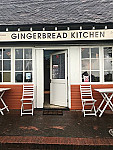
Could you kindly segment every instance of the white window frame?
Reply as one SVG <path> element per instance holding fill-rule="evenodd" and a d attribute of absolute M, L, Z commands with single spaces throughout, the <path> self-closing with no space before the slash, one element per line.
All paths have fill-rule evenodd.
<path fill-rule="evenodd" d="M 112 82 L 105 82 L 104 79 L 104 71 L 107 71 L 105 70 L 104 69 L 104 60 L 107 58 L 104 58 L 104 48 L 107 47 L 111 47 L 112 49 L 112 58 L 111 59 L 113 63 L 113 46 L 109 45 L 105 46 L 102 46 L 103 60 L 102 58 L 103 66 L 103 71 L 102 69 L 103 77 L 103 83 L 106 84 L 113 84 L 113 80 Z M 113 73 L 113 67 L 112 65 L 112 70 L 111 70 Z M 109 59 L 110 59 L 110 58 L 109 57 Z"/>
<path fill-rule="evenodd" d="M 10 84 L 12 81 L 12 49 L 11 47 L 0 47 L 1 50 L 2 48 L 2 60 L 1 58 L 2 62 L 2 70 L 0 72 L 2 72 L 2 82 L 0 82 L 0 84 Z M 9 71 L 4 71 L 3 68 L 3 61 L 5 60 L 10 60 L 11 62 L 11 70 Z M 10 49 L 11 51 L 11 59 L 4 59 L 3 56 L 3 49 Z M 10 72 L 11 74 L 11 78 L 10 79 L 11 81 L 9 82 L 3 82 L 3 73 L 6 72 Z"/>
<path fill-rule="evenodd" d="M 91 45 L 93 46 L 80 46 L 80 83 L 85 84 L 90 84 L 88 83 L 93 84 L 113 84 L 113 82 L 105 82 L 104 79 L 104 48 L 107 47 L 112 47 L 112 61 L 113 59 L 113 46 L 112 45 L 108 45 L 98 46 L 99 45 L 95 46 Z M 82 63 L 81 59 L 82 61 L 81 54 L 81 48 L 99 48 L 99 58 L 100 72 L 100 82 L 82 82 L 82 75 L 81 77 L 82 73 L 82 65 L 81 67 Z"/>
<path fill-rule="evenodd" d="M 0 47 L 0 49 L 11 49 L 11 71 L 3 71 L 3 67 L 2 66 L 2 71 L 0 72 L 11 72 L 11 82 L 3 82 L 3 79 L 1 83 L 0 81 L 0 85 L 3 84 L 1 85 L 6 84 L 16 84 L 14 85 L 19 84 L 34 84 L 34 80 L 35 78 L 34 74 L 35 68 L 34 70 L 35 63 L 34 59 L 35 61 L 34 57 L 35 59 L 35 54 L 34 47 L 24 47 L 26 46 L 20 47 L 12 47 L 8 46 L 10 47 Z M 24 82 L 24 79 L 23 82 L 15 82 L 15 49 L 32 49 L 32 71 L 23 71 L 26 72 L 32 72 L 32 82 Z M 10 59 L 5 59 L 8 60 Z M 3 59 L 2 60 L 3 62 Z"/>
<path fill-rule="evenodd" d="M 34 82 L 34 72 L 33 74 L 34 70 L 34 62 L 33 55 L 34 57 L 33 48 L 31 47 L 14 47 L 14 83 L 17 84 L 30 84 Z M 25 60 L 32 60 L 32 70 L 30 71 L 25 71 L 24 68 L 24 64 Z M 23 62 L 23 70 L 21 71 L 16 71 L 15 68 L 15 64 L 16 60 L 22 60 Z M 25 72 L 32 72 L 32 82 L 24 82 L 24 76 Z M 17 49 L 23 49 L 23 59 L 16 59 L 15 56 L 15 50 Z M 31 49 L 32 51 L 32 59 L 25 59 L 24 56 L 24 49 Z M 22 72 L 23 74 L 23 82 L 16 82 L 15 79 L 15 73 L 18 72 Z"/>
<path fill-rule="evenodd" d="M 96 84 L 100 84 L 101 82 L 101 66 L 100 53 L 100 46 L 84 46 L 80 47 L 80 75 L 81 83 L 87 84 L 91 83 Z M 86 58 L 86 60 L 89 59 L 90 63 L 90 70 L 85 70 L 88 71 L 89 71 L 91 75 L 91 71 L 99 71 L 100 79 L 100 81 L 98 82 L 91 82 L 91 76 L 90 78 L 90 82 L 82 82 L 82 70 L 83 72 L 82 67 L 82 60 L 83 60 L 81 56 L 81 49 L 84 48 L 89 48 L 90 52 L 90 54 L 89 58 Z M 91 58 L 91 48 L 99 48 L 99 59 L 98 57 L 99 61 L 99 70 L 91 70 L 91 60 L 95 59 L 97 58 Z"/>

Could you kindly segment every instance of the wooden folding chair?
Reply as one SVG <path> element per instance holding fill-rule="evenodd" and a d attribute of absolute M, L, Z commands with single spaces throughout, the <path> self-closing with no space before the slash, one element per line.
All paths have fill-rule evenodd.
<path fill-rule="evenodd" d="M 34 86 L 32 85 L 23 85 L 23 93 L 21 101 L 22 102 L 21 107 L 21 116 L 24 114 L 29 114 L 33 115 L 34 107 L 34 103 L 33 105 L 34 99 Z"/>
<path fill-rule="evenodd" d="M 91 115 L 98 116 L 96 115 L 96 111 L 95 104 L 96 100 L 93 98 L 92 93 L 91 85 L 80 85 L 81 98 L 82 102 L 82 108 L 83 106 L 82 112 L 84 113 L 84 117 L 87 115 Z"/>

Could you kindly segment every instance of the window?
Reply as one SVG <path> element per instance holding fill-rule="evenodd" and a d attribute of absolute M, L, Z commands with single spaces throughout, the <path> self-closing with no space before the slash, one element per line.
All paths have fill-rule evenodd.
<path fill-rule="evenodd" d="M 11 82 L 11 49 L 9 48 L 3 48 L 5 49 L 0 49 L 0 82 Z"/>
<path fill-rule="evenodd" d="M 99 58 L 99 48 L 81 48 L 81 70 L 82 78 L 82 82 L 100 82 L 100 73 Z"/>
<path fill-rule="evenodd" d="M 61 54 L 57 54 L 52 56 L 52 79 L 65 79 L 65 53 Z"/>
<path fill-rule="evenodd" d="M 113 82 L 113 54 L 112 47 L 104 47 L 104 82 Z"/>
<path fill-rule="evenodd" d="M 32 69 L 33 71 L 32 66 L 32 49 L 28 48 L 23 49 L 21 48 L 17 48 L 19 49 L 15 49 L 15 82 L 32 82 Z"/>

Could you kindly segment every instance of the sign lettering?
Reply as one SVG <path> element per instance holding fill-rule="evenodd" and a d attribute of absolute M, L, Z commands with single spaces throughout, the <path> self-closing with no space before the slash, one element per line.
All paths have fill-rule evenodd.
<path fill-rule="evenodd" d="M 0 32 L 0 42 L 5 41 L 62 41 L 79 40 L 102 40 L 113 39 L 113 29 L 107 29 L 105 30 L 71 30 L 67 31 L 69 30 L 63 31 L 27 31 L 11 32 Z"/>

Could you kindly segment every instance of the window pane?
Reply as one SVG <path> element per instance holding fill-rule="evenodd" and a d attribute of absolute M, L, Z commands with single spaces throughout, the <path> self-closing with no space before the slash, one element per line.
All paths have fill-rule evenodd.
<path fill-rule="evenodd" d="M 0 59 L 2 59 L 2 49 L 0 49 Z"/>
<path fill-rule="evenodd" d="M 52 58 L 52 78 L 55 79 L 65 79 L 65 54 L 63 53 L 64 54 L 53 55 Z"/>
<path fill-rule="evenodd" d="M 4 60 L 3 63 L 3 70 L 6 71 L 4 70 L 8 71 L 6 70 L 11 70 L 11 60 Z"/>
<path fill-rule="evenodd" d="M 11 73 L 9 72 L 4 72 L 3 75 L 3 82 L 11 82 Z"/>
<path fill-rule="evenodd" d="M 88 59 L 86 60 L 82 60 L 82 70 L 90 70 L 90 60 Z"/>
<path fill-rule="evenodd" d="M 2 60 L 0 60 L 0 71 L 2 71 Z"/>
<path fill-rule="evenodd" d="M 112 58 L 112 47 L 105 47 L 104 50 L 104 58 Z"/>
<path fill-rule="evenodd" d="M 99 70 L 99 59 L 92 59 L 91 62 L 91 70 Z"/>
<path fill-rule="evenodd" d="M 89 48 L 82 48 L 81 51 L 81 57 L 84 58 L 89 58 L 90 56 L 89 52 Z"/>
<path fill-rule="evenodd" d="M 110 59 L 105 59 L 104 62 L 104 70 L 112 70 L 112 60 Z"/>
<path fill-rule="evenodd" d="M 11 49 L 3 49 L 3 59 L 11 59 Z"/>
<path fill-rule="evenodd" d="M 27 59 L 32 59 L 32 49 L 24 49 L 24 58 Z"/>
<path fill-rule="evenodd" d="M 25 71 L 32 70 L 32 60 L 25 60 L 24 63 L 24 69 Z"/>
<path fill-rule="evenodd" d="M 113 71 L 104 71 L 104 81 L 107 82 L 112 82 L 113 80 Z"/>
<path fill-rule="evenodd" d="M 23 72 L 16 72 L 15 75 L 15 82 L 23 82 Z"/>
<path fill-rule="evenodd" d="M 23 49 L 15 49 L 15 58 L 18 59 L 23 59 Z"/>
<path fill-rule="evenodd" d="M 91 48 L 91 58 L 99 58 L 99 48 Z"/>
<path fill-rule="evenodd" d="M 91 74 L 91 82 L 100 82 L 100 78 L 99 71 L 92 71 Z"/>
<path fill-rule="evenodd" d="M 23 60 L 16 60 L 15 63 L 15 70 L 18 71 L 23 71 Z"/>
<path fill-rule="evenodd" d="M 90 72 L 88 71 L 83 71 L 82 74 L 82 82 L 90 82 Z"/>
<path fill-rule="evenodd" d="M 2 82 L 2 72 L 0 72 L 0 82 Z"/>
<path fill-rule="evenodd" d="M 25 72 L 24 77 L 24 82 L 32 82 L 32 72 Z"/>

